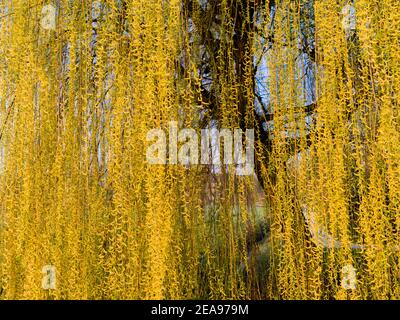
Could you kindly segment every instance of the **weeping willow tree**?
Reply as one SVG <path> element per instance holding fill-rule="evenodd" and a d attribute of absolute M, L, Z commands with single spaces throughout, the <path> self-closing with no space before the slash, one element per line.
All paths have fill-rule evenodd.
<path fill-rule="evenodd" d="M 398 0 L 129 0 L 74 1 L 4 0 L 0 5 L 0 293 L 1 299 L 400 299 L 400 186 L 399 108 L 400 68 L 400 4 Z M 204 128 L 255 129 L 255 174 L 241 177 L 235 165 L 152 165 L 146 161 L 149 131 L 160 128 L 168 132 L 168 141 L 177 139 L 169 130 L 173 120 L 182 128 L 194 128 L 199 134 Z M 44 266 L 52 266 L 56 279 L 54 287 L 43 286 Z M 170 162 L 175 152 L 169 150 Z"/>

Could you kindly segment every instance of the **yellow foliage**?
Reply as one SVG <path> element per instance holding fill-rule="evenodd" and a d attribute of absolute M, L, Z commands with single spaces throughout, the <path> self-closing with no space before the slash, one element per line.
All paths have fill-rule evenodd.
<path fill-rule="evenodd" d="M 261 24 L 257 31 L 251 28 L 247 48 L 234 48 L 231 18 L 236 7 L 229 0 L 219 1 L 219 49 L 213 61 L 217 88 L 219 125 L 224 128 L 253 127 L 255 98 L 252 68 L 265 45 L 257 36 L 257 32 L 268 34 L 272 18 L 274 27 L 273 45 L 263 59 L 269 75 L 264 82 L 274 118 L 270 152 L 257 139 L 255 144 L 257 163 L 264 181 L 261 220 L 270 222 L 270 233 L 263 244 L 256 244 L 250 233 L 259 224 L 259 186 L 254 176 L 238 177 L 232 164 L 217 174 L 207 166 L 153 165 L 146 162 L 147 132 L 156 128 L 168 129 L 170 121 L 178 121 L 180 127 L 200 130 L 202 119 L 199 110 L 208 105 L 201 96 L 203 80 L 197 69 L 202 50 L 188 30 L 209 23 L 198 4 L 189 20 L 181 0 L 79 1 L 58 0 L 54 26 L 43 18 L 43 6 L 55 3 L 36 0 L 3 0 L 0 8 L 0 299 L 7 299 L 325 299 L 400 299 L 400 133 L 399 129 L 400 77 L 400 2 L 396 0 L 355 0 L 356 22 L 343 29 L 350 1 L 340 0 L 277 0 L 275 12 L 270 12 L 268 4 L 259 9 Z M 304 71 L 298 49 L 304 19 L 300 18 L 305 6 L 312 2 L 314 12 L 316 115 L 311 117 L 305 112 Z M 47 264 L 56 267 L 56 288 L 49 290 L 42 287 L 43 269 Z M 356 269 L 356 285 L 352 290 L 343 285 L 342 269 L 349 265 Z M 237 55 L 242 54 L 243 73 L 237 73 Z M 263 254 L 268 256 L 257 268 L 257 258 Z M 243 28 L 252 21 L 249 16 L 243 16 Z M 182 65 L 185 69 L 182 76 L 177 71 Z M 299 136 L 293 144 L 288 137 Z M 242 0 L 248 5 L 258 1 Z"/>

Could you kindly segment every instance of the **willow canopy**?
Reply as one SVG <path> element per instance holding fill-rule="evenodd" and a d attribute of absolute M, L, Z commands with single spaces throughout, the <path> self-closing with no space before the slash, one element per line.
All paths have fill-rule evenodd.
<path fill-rule="evenodd" d="M 400 1 L 396 0 L 68 0 L 1 0 L 0 5 L 0 299 L 399 299 L 400 293 Z M 179 134 L 184 128 L 199 145 L 204 129 L 243 133 L 243 152 L 250 141 L 254 148 L 254 165 L 250 173 L 242 174 L 236 163 L 188 163 L 171 161 L 180 154 L 187 134 Z M 167 164 L 149 163 L 145 157 L 154 141 L 148 135 L 162 130 Z M 229 144 L 225 136 L 220 151 Z M 253 132 L 252 140 L 244 132 Z"/>

